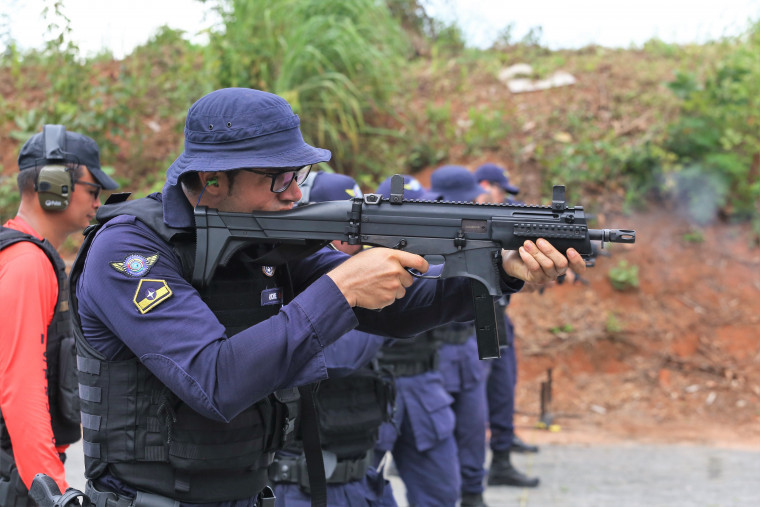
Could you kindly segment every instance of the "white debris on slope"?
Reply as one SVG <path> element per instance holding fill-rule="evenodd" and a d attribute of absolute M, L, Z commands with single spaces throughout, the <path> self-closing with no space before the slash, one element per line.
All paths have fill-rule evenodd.
<path fill-rule="evenodd" d="M 534 72 L 530 65 L 523 63 L 518 63 L 502 70 L 498 75 L 498 79 L 505 84 L 512 93 L 520 93 L 543 90 L 576 84 L 576 78 L 569 73 L 564 71 L 556 71 L 544 79 L 535 80 L 524 76 L 530 76 Z"/>

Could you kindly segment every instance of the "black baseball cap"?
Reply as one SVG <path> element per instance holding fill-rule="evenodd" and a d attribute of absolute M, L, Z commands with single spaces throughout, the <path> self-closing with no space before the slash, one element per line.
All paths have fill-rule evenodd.
<path fill-rule="evenodd" d="M 111 190 L 118 188 L 118 184 L 101 169 L 98 144 L 88 136 L 68 131 L 61 125 L 45 125 L 42 132 L 35 134 L 22 146 L 18 158 L 19 171 L 31 168 L 36 168 L 54 164 L 71 163 L 86 166 L 98 184 L 104 189 Z"/>

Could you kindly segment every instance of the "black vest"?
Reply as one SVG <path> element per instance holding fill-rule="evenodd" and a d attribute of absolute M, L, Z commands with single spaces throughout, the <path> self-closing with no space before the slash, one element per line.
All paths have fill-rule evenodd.
<path fill-rule="evenodd" d="M 323 450 L 334 453 L 339 460 L 348 459 L 363 458 L 368 450 L 373 449 L 376 442 L 378 429 L 383 422 L 390 421 L 391 410 L 395 400 L 395 394 L 392 381 L 374 366 L 365 366 L 344 377 L 326 379 L 319 383 L 314 399 L 317 408 L 320 442 Z M 288 446 L 289 450 L 301 450 L 300 440 Z"/>
<path fill-rule="evenodd" d="M 392 344 L 383 346 L 378 355 L 378 361 L 381 367 L 389 371 L 396 377 L 406 377 L 419 375 L 428 371 L 432 371 L 438 369 L 438 351 L 439 343 L 431 330 L 407 340 L 396 340 Z"/>
<path fill-rule="evenodd" d="M 27 241 L 35 244 L 45 252 L 54 268 L 57 278 L 59 290 L 54 315 L 47 329 L 46 359 L 47 365 L 46 375 L 48 387 L 48 400 L 50 411 L 51 423 L 56 445 L 72 444 L 81 438 L 79 414 L 79 400 L 77 394 L 77 375 L 75 365 L 75 354 L 74 339 L 71 332 L 68 292 L 68 284 L 64 263 L 55 249 L 47 240 L 41 240 L 16 230 L 0 226 L 0 250 L 21 241 Z M 0 446 L 7 451 L 11 446 L 10 438 L 0 412 Z"/>
<path fill-rule="evenodd" d="M 298 391 L 294 389 L 280 391 L 256 403 L 227 423 L 207 419 L 191 409 L 167 388 L 135 357 L 127 360 L 109 361 L 89 345 L 82 335 L 78 317 L 75 289 L 88 250 L 98 226 L 89 231 L 72 270 L 71 284 L 80 376 L 86 476 L 95 479 L 107 469 L 115 476 L 137 489 L 188 502 L 205 503 L 253 497 L 264 488 L 267 480 L 267 466 L 271 463 L 274 450 L 281 448 L 292 435 L 298 408 Z M 286 270 L 278 268 L 279 279 L 264 276 L 261 266 L 252 266 L 245 250 L 235 255 L 227 266 L 217 270 L 209 286 L 199 291 L 201 297 L 225 327 L 229 336 L 279 312 L 279 304 L 252 308 L 249 301 L 258 301 L 262 290 L 276 284 L 285 288 L 286 297 L 292 292 Z M 150 197 L 124 203 L 102 206 L 97 218 L 101 225 L 117 215 L 127 214 L 137 217 L 174 248 L 183 265 L 184 276 L 189 279 L 193 267 L 194 241 L 193 231 L 170 228 L 163 223 L 162 202 Z"/>

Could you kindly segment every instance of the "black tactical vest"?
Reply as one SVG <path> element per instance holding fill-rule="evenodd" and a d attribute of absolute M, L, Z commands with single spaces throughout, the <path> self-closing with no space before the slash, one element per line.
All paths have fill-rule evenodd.
<path fill-rule="evenodd" d="M 0 226 L 0 250 L 21 241 L 28 241 L 40 247 L 48 257 L 56 273 L 59 291 L 54 314 L 47 330 L 46 355 L 47 368 L 46 372 L 48 399 L 52 428 L 56 446 L 77 442 L 81 437 L 79 410 L 79 399 L 77 393 L 77 374 L 75 364 L 75 346 L 71 330 L 68 300 L 68 286 L 64 263 L 55 249 L 47 240 L 40 240 L 32 236 L 13 229 Z M 28 495 L 26 487 L 19 477 L 12 448 L 12 443 L 3 418 L 0 411 L 0 505 L 9 507 L 35 505 Z"/>
<path fill-rule="evenodd" d="M 438 369 L 438 352 L 439 342 L 434 336 L 431 330 L 407 340 L 396 340 L 392 344 L 383 346 L 378 354 L 378 361 L 380 366 L 389 371 L 396 377 L 406 377 L 413 376 Z"/>
<path fill-rule="evenodd" d="M 57 278 L 59 290 L 54 315 L 47 329 L 46 359 L 47 365 L 46 375 L 48 387 L 48 399 L 52 427 L 56 445 L 72 444 L 81 438 L 79 412 L 79 400 L 77 394 L 77 380 L 75 364 L 75 352 L 74 339 L 71 332 L 68 292 L 68 282 L 63 261 L 53 246 L 46 240 L 41 240 L 16 230 L 0 226 L 0 250 L 21 241 L 28 241 L 38 246 L 45 252 L 54 268 Z M 10 439 L 0 412 L 0 446 L 5 449 L 10 448 Z"/>
<path fill-rule="evenodd" d="M 379 428 L 382 423 L 390 421 L 391 410 L 396 398 L 392 382 L 381 374 L 376 367 L 364 367 L 345 377 L 324 380 L 320 383 L 315 396 L 319 421 L 320 441 L 323 449 L 335 453 L 339 460 L 361 458 L 375 445 Z"/>
<path fill-rule="evenodd" d="M 88 234 L 72 269 L 71 284 L 82 403 L 86 476 L 93 479 L 108 471 L 137 489 L 188 502 L 203 503 L 253 497 L 266 486 L 268 465 L 272 462 L 274 450 L 281 448 L 292 435 L 298 408 L 298 393 L 296 389 L 280 391 L 258 402 L 227 423 L 207 419 L 191 409 L 167 388 L 136 358 L 109 362 L 82 337 L 77 313 L 76 284 L 93 237 L 99 226 L 95 226 Z M 285 289 L 286 298 L 292 292 L 286 271 L 278 267 L 279 277 L 265 277 L 261 266 L 252 266 L 246 251 L 236 254 L 227 266 L 217 270 L 210 284 L 198 292 L 231 335 L 278 313 L 280 305 L 252 306 L 250 301 L 258 301 L 262 291 L 276 284 Z M 130 202 L 103 206 L 97 215 L 100 225 L 121 214 L 136 216 L 173 247 L 182 262 L 185 277 L 189 279 L 193 267 L 194 239 L 192 230 L 173 229 L 163 223 L 161 202 L 150 197 Z"/>

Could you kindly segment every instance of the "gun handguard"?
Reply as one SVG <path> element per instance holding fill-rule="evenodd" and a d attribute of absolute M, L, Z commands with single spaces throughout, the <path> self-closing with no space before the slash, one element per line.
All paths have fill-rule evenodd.
<path fill-rule="evenodd" d="M 493 297 L 501 296 L 499 270 L 496 262 L 502 249 L 516 250 L 527 240 L 545 239 L 564 254 L 571 247 L 587 258 L 593 255 L 591 240 L 625 243 L 635 243 L 635 230 L 589 229 L 583 208 L 565 204 L 565 186 L 554 186 L 552 206 L 513 204 L 478 204 L 457 202 L 404 200 L 403 195 L 393 194 L 388 199 L 374 193 L 348 200 L 313 203 L 286 211 L 241 213 L 223 212 L 201 206 L 195 208 L 197 242 L 193 284 L 202 287 L 210 281 L 217 267 L 226 263 L 238 249 L 252 243 L 268 243 L 291 249 L 295 246 L 310 250 L 333 240 L 405 250 L 423 256 L 443 257 L 445 261 L 440 278 L 463 276 L 472 279 L 480 359 L 499 356 L 497 318 L 492 304 L 485 305 L 482 298 L 486 294 Z M 280 263 L 288 262 L 289 256 L 283 254 Z M 270 256 L 267 261 L 272 263 L 276 256 Z"/>
<path fill-rule="evenodd" d="M 46 474 L 39 473 L 35 475 L 29 491 L 29 496 L 41 507 L 89 507 L 93 505 L 87 496 L 79 490 L 72 488 L 68 488 L 62 495 L 56 482 Z M 81 505 L 78 498 L 82 498 Z"/>

